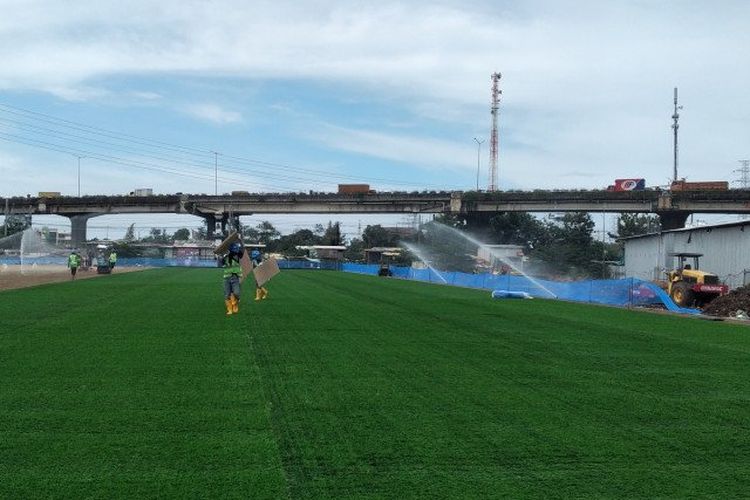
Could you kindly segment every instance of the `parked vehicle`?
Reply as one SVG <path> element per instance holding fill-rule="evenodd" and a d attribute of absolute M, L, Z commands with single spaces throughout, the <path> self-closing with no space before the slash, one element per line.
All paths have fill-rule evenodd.
<path fill-rule="evenodd" d="M 631 178 L 629 179 L 616 179 L 613 185 L 608 186 L 607 191 L 640 191 L 645 190 L 645 179 L 641 178 Z"/>
<path fill-rule="evenodd" d="M 720 282 L 716 274 L 699 270 L 699 258 L 704 254 L 687 252 L 670 254 L 678 260 L 675 268 L 666 272 L 668 283 L 667 291 L 676 304 L 682 307 L 703 307 L 715 298 L 728 293 L 728 286 Z M 693 265 L 687 263 L 688 258 L 693 260 Z"/>
<path fill-rule="evenodd" d="M 374 194 L 375 190 L 371 190 L 369 184 L 338 184 L 338 194 Z"/>
<path fill-rule="evenodd" d="M 151 188 L 137 188 L 139 189 L 134 189 L 134 191 L 130 193 L 130 196 L 142 197 L 153 196 L 153 189 Z"/>
<path fill-rule="evenodd" d="M 707 190 L 716 191 L 725 191 L 729 189 L 729 185 L 728 181 L 712 181 L 690 182 L 685 181 L 685 179 L 680 179 L 682 180 L 674 181 L 671 185 L 671 191 L 703 191 Z"/>

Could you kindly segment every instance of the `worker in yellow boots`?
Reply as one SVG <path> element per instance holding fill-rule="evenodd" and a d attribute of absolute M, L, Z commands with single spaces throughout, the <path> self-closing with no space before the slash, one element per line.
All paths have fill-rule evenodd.
<path fill-rule="evenodd" d="M 239 304 L 241 292 L 240 283 L 242 276 L 242 270 L 240 261 L 245 251 L 241 244 L 237 242 L 230 245 L 229 253 L 222 258 L 223 275 L 224 283 L 224 292 L 227 315 L 235 314 L 239 312 Z"/>
<path fill-rule="evenodd" d="M 254 267 L 259 266 L 262 262 L 262 256 L 261 252 L 257 249 L 253 249 L 251 253 L 251 259 Z M 266 299 L 268 295 L 268 290 L 264 287 L 258 286 L 256 282 L 256 292 L 255 301 Z"/>

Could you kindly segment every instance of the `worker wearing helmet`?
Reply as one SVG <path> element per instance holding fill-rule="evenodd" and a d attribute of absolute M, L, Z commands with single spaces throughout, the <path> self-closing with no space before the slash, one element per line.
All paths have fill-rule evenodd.
<path fill-rule="evenodd" d="M 77 250 L 73 250 L 69 256 L 67 266 L 69 267 L 71 274 L 71 279 L 73 280 L 75 279 L 78 267 L 80 267 L 81 263 L 81 258 Z"/>
<path fill-rule="evenodd" d="M 225 303 L 227 311 L 226 314 L 231 315 L 239 312 L 239 303 L 241 291 L 240 286 L 240 282 L 242 275 L 242 269 L 240 264 L 240 260 L 245 251 L 239 242 L 230 244 L 229 253 L 221 259 L 221 264 L 223 269 L 224 289 Z"/>
<path fill-rule="evenodd" d="M 268 290 L 264 287 L 258 286 L 257 281 L 256 282 L 256 293 L 255 300 L 257 301 L 268 298 Z M 259 266 L 262 262 L 262 256 L 261 252 L 257 249 L 253 249 L 251 253 L 251 258 L 254 267 Z"/>
<path fill-rule="evenodd" d="M 117 261 L 117 255 L 115 251 L 113 249 L 109 255 L 109 265 L 111 270 L 113 270 L 116 265 Z"/>

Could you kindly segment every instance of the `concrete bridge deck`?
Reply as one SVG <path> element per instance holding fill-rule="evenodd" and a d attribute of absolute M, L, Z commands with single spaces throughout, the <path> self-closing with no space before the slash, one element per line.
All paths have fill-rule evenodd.
<path fill-rule="evenodd" d="M 208 221 L 209 231 L 214 231 L 217 223 L 224 226 L 232 219 L 242 215 L 302 213 L 309 214 L 435 213 L 528 212 L 563 212 L 570 211 L 632 213 L 655 213 L 659 215 L 665 228 L 683 227 L 688 216 L 693 213 L 739 214 L 750 213 L 750 190 L 704 191 L 673 192 L 653 190 L 622 192 L 573 190 L 563 191 L 538 191 L 477 192 L 387 192 L 368 194 L 306 193 L 262 193 L 232 196 L 224 195 L 217 196 L 182 194 L 140 197 L 128 196 L 98 196 L 46 198 L 26 197 L 0 198 L 0 211 L 5 206 L 6 213 L 31 215 L 50 214 L 71 218 L 73 238 L 76 243 L 85 240 L 86 222 L 91 217 L 109 214 L 175 213 L 200 216 Z"/>

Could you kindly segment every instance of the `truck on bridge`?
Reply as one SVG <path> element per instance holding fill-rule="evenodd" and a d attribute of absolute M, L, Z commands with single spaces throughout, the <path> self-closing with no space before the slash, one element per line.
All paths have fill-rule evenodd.
<path fill-rule="evenodd" d="M 729 185 L 728 181 L 710 181 L 688 182 L 684 179 L 680 179 L 671 183 L 671 191 L 726 191 L 729 189 Z"/>
<path fill-rule="evenodd" d="M 371 190 L 369 184 L 338 184 L 338 194 L 374 194 L 376 190 Z"/>

